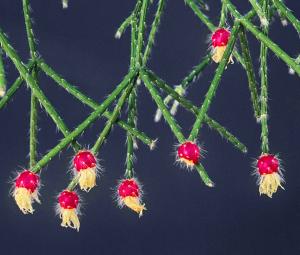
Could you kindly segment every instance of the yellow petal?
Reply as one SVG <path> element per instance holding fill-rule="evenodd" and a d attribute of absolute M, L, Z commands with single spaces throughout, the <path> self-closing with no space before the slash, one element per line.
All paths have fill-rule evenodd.
<path fill-rule="evenodd" d="M 272 195 L 277 192 L 278 187 L 282 187 L 280 188 L 284 189 L 281 183 L 282 183 L 282 179 L 280 175 L 277 173 L 271 173 L 273 174 L 268 174 L 262 175 L 260 180 L 259 187 L 259 191 L 260 195 L 263 194 L 267 195 L 268 197 L 272 198 Z"/>
<path fill-rule="evenodd" d="M 221 60 L 223 56 L 226 49 L 226 46 L 218 46 L 213 49 L 212 58 L 212 59 L 215 63 L 219 63 Z M 232 58 L 232 56 L 230 56 L 229 61 L 229 62 L 233 64 L 234 62 Z"/>
<path fill-rule="evenodd" d="M 137 197 L 128 196 L 124 198 L 123 201 L 126 206 L 134 211 L 139 214 L 139 216 L 140 218 L 143 214 L 143 210 L 146 210 L 145 205 L 146 204 L 141 204 L 138 197 Z"/>
<path fill-rule="evenodd" d="M 62 218 L 61 226 L 64 227 L 69 227 L 77 230 L 78 232 L 80 227 L 80 222 L 77 214 L 76 209 L 67 209 L 61 208 L 60 215 L 61 220 Z"/>
<path fill-rule="evenodd" d="M 79 175 L 79 185 L 81 189 L 87 192 L 91 189 L 96 186 L 96 169 L 94 168 L 89 168 L 87 169 L 82 170 L 78 173 Z"/>
<path fill-rule="evenodd" d="M 32 204 L 34 201 L 34 200 L 40 203 L 39 199 L 38 198 L 38 194 L 37 192 L 31 193 L 31 191 L 25 188 L 16 188 L 14 192 L 14 197 L 17 204 L 20 210 L 25 214 L 31 213 L 31 215 L 34 211 Z"/>

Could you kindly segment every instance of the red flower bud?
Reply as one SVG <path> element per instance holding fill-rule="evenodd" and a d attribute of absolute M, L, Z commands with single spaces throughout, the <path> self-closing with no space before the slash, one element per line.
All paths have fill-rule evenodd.
<path fill-rule="evenodd" d="M 226 46 L 228 43 L 231 33 L 227 29 L 223 28 L 218 28 L 218 29 L 214 31 L 211 37 L 212 46 L 215 48 L 216 47 Z"/>
<path fill-rule="evenodd" d="M 180 160 L 187 164 L 187 165 L 192 166 L 199 163 L 199 160 L 201 155 L 199 146 L 195 143 L 188 141 L 183 143 L 178 147 L 177 151 L 177 155 L 179 159 Z"/>
<path fill-rule="evenodd" d="M 81 151 L 79 151 L 76 155 L 73 160 L 73 163 L 75 168 L 78 172 L 89 168 L 95 168 L 97 163 L 96 157 L 94 156 L 92 152 L 85 150 Z"/>
<path fill-rule="evenodd" d="M 79 197 L 78 196 L 75 192 L 71 191 L 70 191 L 64 190 L 66 191 L 61 192 L 58 198 L 59 203 L 62 208 L 67 209 L 76 209 L 78 205 L 79 201 Z"/>
<path fill-rule="evenodd" d="M 260 156 L 257 162 L 257 167 L 260 175 L 269 174 L 271 174 L 275 172 L 278 172 L 279 168 L 279 161 L 276 157 L 275 155 L 269 154 L 265 154 L 261 156 Z"/>

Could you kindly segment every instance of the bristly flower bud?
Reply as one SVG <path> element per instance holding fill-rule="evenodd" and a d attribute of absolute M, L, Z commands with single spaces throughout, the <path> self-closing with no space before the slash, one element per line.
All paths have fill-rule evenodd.
<path fill-rule="evenodd" d="M 21 211 L 25 214 L 31 213 L 31 215 L 34 211 L 32 204 L 35 201 L 39 203 L 40 203 L 40 201 L 38 197 L 38 191 L 40 184 L 39 176 L 36 174 L 28 170 L 25 170 L 17 176 L 13 193 L 14 198 L 17 204 Z"/>
<path fill-rule="evenodd" d="M 212 60 L 217 63 L 219 63 L 221 60 L 223 56 L 230 38 L 231 34 L 229 30 L 224 28 L 218 28 L 213 32 L 211 37 L 212 51 Z M 229 62 L 233 63 L 233 60 L 231 56 Z"/>
<path fill-rule="evenodd" d="M 256 168 L 256 173 L 259 177 L 258 183 L 259 185 L 259 191 L 260 195 L 264 194 L 271 198 L 273 194 L 277 191 L 278 187 L 281 187 L 283 189 L 282 183 L 284 182 L 282 172 L 280 168 L 280 165 L 279 160 L 275 155 L 269 154 L 262 154 L 257 161 Z"/>
<path fill-rule="evenodd" d="M 177 157 L 180 162 L 185 164 L 188 167 L 192 167 L 197 164 L 198 164 L 201 156 L 201 150 L 199 146 L 195 143 L 190 141 L 187 141 L 178 146 L 177 151 Z"/>
<path fill-rule="evenodd" d="M 61 226 L 64 227 L 69 227 L 75 229 L 79 231 L 80 226 L 80 222 L 78 217 L 79 197 L 76 193 L 77 192 L 65 190 L 61 192 L 58 198 L 58 213 L 61 219 L 62 219 Z"/>
<path fill-rule="evenodd" d="M 87 192 L 91 189 L 96 186 L 97 169 L 99 169 L 100 168 L 96 158 L 94 154 L 90 151 L 86 150 L 80 150 L 75 156 L 73 160 L 73 163 L 75 175 L 79 175 L 79 185 L 81 189 Z"/>
<path fill-rule="evenodd" d="M 139 218 L 143 215 L 143 211 L 146 210 L 145 205 L 146 204 L 142 204 L 142 193 L 141 186 L 135 178 L 130 178 L 132 179 L 125 179 L 121 180 L 117 188 L 117 191 L 118 203 L 120 207 L 126 206 L 134 211 L 139 214 Z"/>

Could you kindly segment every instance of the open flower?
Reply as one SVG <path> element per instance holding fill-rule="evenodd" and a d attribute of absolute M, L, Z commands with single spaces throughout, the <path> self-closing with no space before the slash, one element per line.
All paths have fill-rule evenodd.
<path fill-rule="evenodd" d="M 70 227 L 76 229 L 78 232 L 80 227 L 80 222 L 78 217 L 79 197 L 76 193 L 76 192 L 65 190 L 61 192 L 58 198 L 58 203 L 59 201 L 58 208 L 57 206 L 58 213 L 62 221 L 60 226 L 66 227 Z"/>
<path fill-rule="evenodd" d="M 144 210 L 146 210 L 145 205 L 146 204 L 142 204 L 142 193 L 141 186 L 135 178 L 130 178 L 132 179 L 123 179 L 118 186 L 117 191 L 118 199 L 118 203 L 120 207 L 126 206 L 134 211 L 139 214 L 140 218 L 142 215 Z"/>
<path fill-rule="evenodd" d="M 98 167 L 96 158 L 92 152 L 87 150 L 83 150 L 78 152 L 75 156 L 73 160 L 73 162 L 75 173 L 79 175 L 79 185 L 81 189 L 88 192 L 91 189 L 96 185 L 97 169 Z"/>
<path fill-rule="evenodd" d="M 282 185 L 284 181 L 283 178 L 282 172 L 280 168 L 280 165 L 279 160 L 275 155 L 269 154 L 262 154 L 257 161 L 257 168 L 256 172 L 259 177 L 258 183 L 259 185 L 259 191 L 260 195 L 264 194 L 271 198 L 273 194 L 277 191 L 278 187 L 280 187 L 284 189 Z"/>
<path fill-rule="evenodd" d="M 195 143 L 190 141 L 186 141 L 178 146 L 177 151 L 177 160 L 181 163 L 182 163 L 189 168 L 193 167 L 194 165 L 198 164 L 201 156 L 201 151 L 199 146 Z"/>
<path fill-rule="evenodd" d="M 20 173 L 17 177 L 15 181 L 15 186 L 13 191 L 13 195 L 16 202 L 21 211 L 25 214 L 31 213 L 31 215 L 34 211 L 32 204 L 35 201 L 39 203 L 40 203 L 40 201 L 38 197 L 38 189 L 40 185 L 40 181 L 38 175 L 28 170 L 24 170 L 24 171 Z"/>
<path fill-rule="evenodd" d="M 211 37 L 212 51 L 212 60 L 217 63 L 219 63 L 221 60 L 223 56 L 225 51 L 231 34 L 229 30 L 224 28 L 218 28 L 213 32 Z M 231 56 L 229 61 L 233 63 L 233 60 Z"/>

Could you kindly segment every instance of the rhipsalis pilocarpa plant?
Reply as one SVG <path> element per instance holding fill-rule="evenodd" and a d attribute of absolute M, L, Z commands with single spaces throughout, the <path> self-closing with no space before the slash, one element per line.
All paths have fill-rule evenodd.
<path fill-rule="evenodd" d="M 292 24 L 296 31 L 300 33 L 300 22 L 282 0 L 248 0 L 252 8 L 246 15 L 242 14 L 230 0 L 223 0 L 219 18 L 219 24 L 215 25 L 205 14 L 210 8 L 205 0 L 185 0 L 186 5 L 209 30 L 210 45 L 206 46 L 211 49 L 187 75 L 173 87 L 148 68 L 148 63 L 167 2 L 166 0 L 137 0 L 133 10 L 116 31 L 115 38 L 119 40 L 126 31 L 131 32 L 131 47 L 129 69 L 120 82 L 102 102 L 91 99 L 50 67 L 38 51 L 32 23 L 29 0 L 22 0 L 25 27 L 28 41 L 30 57 L 29 61 L 23 61 L 3 31 L 0 29 L 0 106 L 0 110 L 11 100 L 15 93 L 25 83 L 31 91 L 29 155 L 28 166 L 19 173 L 14 181 L 12 195 L 23 214 L 34 213 L 34 202 L 40 203 L 39 190 L 41 186 L 40 172 L 49 164 L 51 160 L 69 146 L 75 151 L 72 163 L 73 174 L 72 179 L 62 190 L 57 199 L 57 211 L 61 219 L 61 226 L 79 230 L 80 224 L 79 218 L 81 198 L 78 194 L 80 190 L 88 192 L 96 186 L 102 173 L 98 157 L 104 143 L 109 137 L 114 125 L 125 131 L 125 139 L 127 143 L 126 164 L 124 175 L 116 186 L 115 196 L 119 206 L 129 208 L 140 216 L 147 209 L 142 200 L 142 185 L 138 180 L 134 166 L 134 151 L 138 149 L 138 143 L 145 144 L 151 150 L 155 148 L 157 139 L 151 138 L 138 128 L 138 91 L 143 85 L 158 107 L 155 117 L 156 122 L 163 118 L 176 139 L 177 147 L 176 160 L 183 166 L 197 171 L 205 185 L 214 188 L 214 183 L 204 167 L 203 151 L 199 143 L 205 139 L 201 134 L 202 125 L 207 125 L 243 153 L 247 152 L 246 146 L 234 135 L 210 116 L 208 112 L 221 83 L 223 74 L 230 71 L 230 64 L 241 65 L 248 77 L 248 86 L 255 119 L 261 127 L 261 153 L 258 157 L 255 167 L 255 172 L 258 177 L 259 193 L 271 197 L 279 188 L 283 188 L 283 178 L 278 155 L 270 153 L 268 131 L 268 55 L 273 54 L 286 63 L 291 73 L 300 74 L 300 57 L 292 58 L 269 37 L 268 32 L 274 18 L 279 18 Z M 83 104 L 91 108 L 91 113 L 71 131 L 56 110 L 41 88 L 39 82 L 39 73 L 45 73 L 59 86 Z M 64 137 L 44 155 L 39 157 L 37 139 L 39 104 L 53 121 Z M 214 63 L 216 67 L 215 73 L 204 98 L 196 105 L 186 98 L 187 90 L 201 74 L 205 68 Z M 88 148 L 82 146 L 76 141 L 98 118 L 104 118 L 108 121 L 100 129 L 99 136 L 95 138 L 95 143 Z M 189 135 L 185 135 L 175 118 L 178 106 L 194 114 L 194 123 Z M 250 32 L 260 43 L 260 70 L 255 70 L 252 60 L 247 37 Z M 6 83 L 4 65 L 4 56 L 9 57 L 19 74 L 14 83 L 6 89 Z M 149 8 L 157 8 L 152 23 L 148 24 Z M 68 7 L 68 0 L 62 0 L 63 9 Z M 122 112 L 127 114 L 125 119 L 121 118 Z M 260 82 L 256 77 L 259 72 Z"/>

